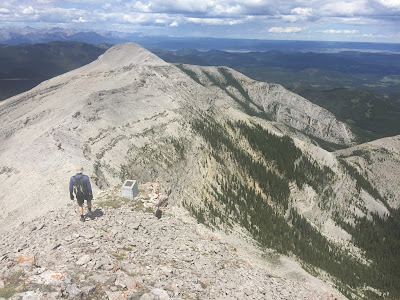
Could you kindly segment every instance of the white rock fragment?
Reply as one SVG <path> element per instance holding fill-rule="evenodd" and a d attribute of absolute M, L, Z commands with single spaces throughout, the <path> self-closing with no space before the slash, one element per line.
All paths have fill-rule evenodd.
<path fill-rule="evenodd" d="M 160 300 L 170 300 L 170 298 L 167 292 L 167 291 L 160 289 L 156 288 L 151 290 L 151 293 L 156 296 L 159 297 Z"/>
<path fill-rule="evenodd" d="M 77 265 L 81 266 L 85 264 L 86 264 L 92 260 L 91 256 L 86 254 L 87 255 L 83 255 L 81 258 L 80 257 L 76 263 Z"/>

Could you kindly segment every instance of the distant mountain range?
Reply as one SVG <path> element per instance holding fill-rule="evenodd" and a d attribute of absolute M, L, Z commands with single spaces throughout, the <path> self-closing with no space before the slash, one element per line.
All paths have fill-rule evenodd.
<path fill-rule="evenodd" d="M 151 49 L 157 48 L 175 50 L 189 49 L 206 50 L 256 51 L 268 51 L 272 50 L 289 51 L 314 52 L 336 52 L 350 50 L 354 50 L 370 52 L 383 52 L 400 53 L 400 44 L 376 43 L 335 42 L 325 41 L 296 41 L 274 40 L 238 39 L 212 38 L 206 37 L 184 37 L 150 36 L 136 32 L 132 33 L 111 31 L 97 31 L 68 29 L 57 27 L 46 29 L 37 29 L 29 27 L 23 28 L 4 28 L 0 29 L 0 44 L 15 45 L 26 43 L 44 43 L 54 41 L 75 41 L 96 44 L 106 43 L 113 44 L 117 44 L 125 42 L 135 42 L 146 48 Z"/>

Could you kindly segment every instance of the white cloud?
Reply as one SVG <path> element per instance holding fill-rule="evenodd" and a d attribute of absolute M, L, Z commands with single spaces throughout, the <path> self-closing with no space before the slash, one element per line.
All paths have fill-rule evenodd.
<path fill-rule="evenodd" d="M 400 0 L 378 0 L 377 2 L 384 6 L 389 8 L 400 9 Z"/>
<path fill-rule="evenodd" d="M 355 0 L 349 1 L 341 0 L 335 1 L 331 0 L 329 1 L 323 2 L 318 10 L 321 16 L 335 17 L 344 16 L 350 17 L 359 16 L 366 16 L 370 15 L 374 13 L 373 7 L 369 4 L 367 0 Z"/>
<path fill-rule="evenodd" d="M 170 32 L 174 34 L 191 35 L 192 32 L 200 32 L 203 36 L 227 35 L 235 37 L 263 38 L 262 34 L 266 28 L 271 33 L 303 33 L 295 36 L 301 38 L 306 37 L 304 30 L 307 28 L 307 34 L 330 34 L 335 38 L 340 38 L 348 36 L 361 37 L 358 31 L 351 28 L 357 28 L 361 33 L 378 32 L 386 32 L 393 35 L 398 32 L 400 13 L 400 0 L 288 0 L 284 1 L 260 0 L 105 0 L 0 0 L 0 22 L 5 25 L 10 23 L 35 26 L 34 22 L 40 22 L 40 26 L 47 24 L 51 26 L 61 24 L 72 27 L 85 24 L 89 28 L 99 28 L 116 30 L 123 29 L 127 31 L 137 30 L 151 34 L 151 30 L 159 30 L 160 26 L 164 26 Z M 345 30 L 337 30 L 337 24 L 341 24 L 341 28 L 350 28 Z M 223 26 L 232 27 L 223 33 Z M 200 29 L 196 29 L 196 25 L 207 25 Z M 242 23 L 244 26 L 234 26 Z M 213 29 L 206 28 L 215 25 Z"/>
<path fill-rule="evenodd" d="M 0 14 L 9 14 L 12 12 L 8 9 L 4 8 L 0 8 Z"/>
<path fill-rule="evenodd" d="M 314 8 L 308 7 L 296 7 L 292 9 L 291 8 L 290 13 L 285 14 L 281 14 L 281 17 L 284 21 L 292 23 L 298 22 L 313 21 L 319 19 L 317 12 Z"/>
<path fill-rule="evenodd" d="M 358 30 L 338 30 L 330 29 L 329 30 L 325 30 L 321 31 L 324 33 L 333 34 L 353 34 L 358 33 Z"/>
<path fill-rule="evenodd" d="M 140 1 L 136 1 L 131 7 L 133 9 L 139 12 L 151 12 L 152 10 L 152 2 L 145 4 Z"/>
<path fill-rule="evenodd" d="M 36 14 L 36 13 L 35 9 L 31 6 L 28 7 L 23 9 L 22 12 L 23 15 L 32 15 Z"/>
<path fill-rule="evenodd" d="M 295 33 L 303 31 L 306 28 L 298 27 L 271 27 L 268 31 L 268 32 L 275 33 Z"/>
<path fill-rule="evenodd" d="M 80 15 L 79 19 L 73 19 L 72 21 L 76 23 L 85 23 L 88 21 L 86 20 L 81 16 Z"/>
<path fill-rule="evenodd" d="M 189 17 L 191 18 L 186 18 L 187 21 L 191 23 L 199 24 L 216 25 L 221 25 L 227 22 L 227 21 L 223 19 L 213 18 L 197 18 Z"/>
<path fill-rule="evenodd" d="M 146 21 L 146 17 L 145 19 L 144 15 L 136 14 L 124 14 L 122 20 L 129 23 L 134 23 L 132 24 L 144 22 Z"/>
<path fill-rule="evenodd" d="M 314 11 L 314 9 L 312 8 L 305 8 L 297 7 L 291 10 L 292 13 L 295 13 L 299 15 L 308 17 L 313 15 Z"/>
<path fill-rule="evenodd" d="M 217 4 L 212 10 L 212 14 L 219 15 L 239 15 L 242 11 L 242 6 L 238 4 L 234 5 L 224 4 L 226 5 Z"/>

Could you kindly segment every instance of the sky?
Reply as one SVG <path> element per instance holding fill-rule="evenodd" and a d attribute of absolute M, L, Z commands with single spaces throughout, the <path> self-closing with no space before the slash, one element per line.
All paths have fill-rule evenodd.
<path fill-rule="evenodd" d="M 145 0 L 138 1 L 132 0 L 98 1 L 94 0 L 0 0 L 0 28 L 29 26 L 38 29 L 54 27 L 73 28 L 81 30 L 100 30 L 126 32 L 136 32 L 146 35 L 163 35 L 179 37 L 201 37 L 297 40 L 384 42 L 400 43 L 400 0 L 289 0 L 285 1 L 273 0 Z"/>

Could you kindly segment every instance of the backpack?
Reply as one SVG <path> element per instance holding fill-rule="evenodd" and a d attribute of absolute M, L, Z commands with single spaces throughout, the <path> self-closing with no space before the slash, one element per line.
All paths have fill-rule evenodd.
<path fill-rule="evenodd" d="M 74 186 L 74 191 L 77 199 L 83 199 L 87 198 L 88 192 L 85 187 L 83 183 L 83 177 L 80 177 L 74 176 L 75 183 Z"/>

